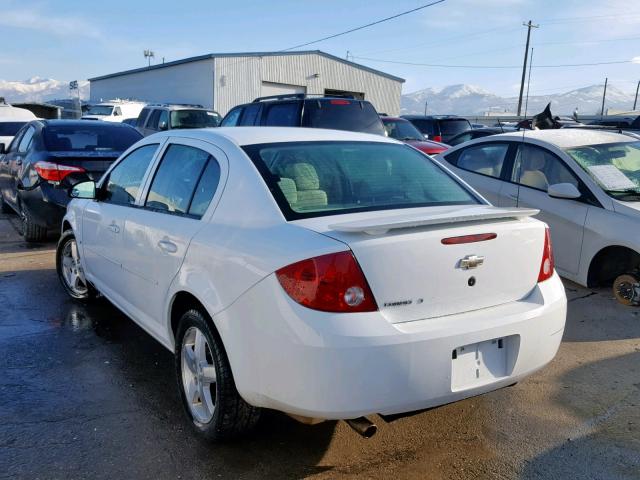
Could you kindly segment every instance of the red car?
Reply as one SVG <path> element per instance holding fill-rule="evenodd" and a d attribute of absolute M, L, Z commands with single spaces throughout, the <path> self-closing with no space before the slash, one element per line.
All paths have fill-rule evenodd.
<path fill-rule="evenodd" d="M 388 136 L 396 139 L 408 144 L 429 155 L 438 155 L 446 150 L 450 147 L 443 143 L 427 140 L 417 128 L 409 121 L 403 118 L 389 117 L 381 117 L 384 126 Z"/>

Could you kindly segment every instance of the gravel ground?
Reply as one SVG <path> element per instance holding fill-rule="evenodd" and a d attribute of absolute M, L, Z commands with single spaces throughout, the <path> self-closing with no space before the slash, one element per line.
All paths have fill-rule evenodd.
<path fill-rule="evenodd" d="M 343 478 L 640 479 L 640 310 L 618 305 L 608 290 L 590 290 L 565 282 L 570 301 L 567 328 L 557 357 L 549 366 L 516 386 L 387 423 L 378 418 L 379 432 L 374 438 L 365 441 L 343 423 L 329 422 L 312 427 L 302 425 L 277 412 L 267 412 L 252 437 L 225 445 L 209 445 L 194 438 L 183 414 L 175 385 L 172 355 L 106 301 L 86 308 L 67 299 L 56 279 L 53 242 L 27 247 L 16 233 L 16 216 L 0 215 L 0 373 L 0 478 L 50 479 L 113 478 L 195 478 Z"/>

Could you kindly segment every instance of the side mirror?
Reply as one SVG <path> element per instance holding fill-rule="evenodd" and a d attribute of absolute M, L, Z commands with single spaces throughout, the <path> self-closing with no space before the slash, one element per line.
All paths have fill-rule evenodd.
<path fill-rule="evenodd" d="M 94 181 L 84 181 L 76 184 L 69 189 L 68 193 L 70 198 L 87 199 L 96 199 L 96 185 Z"/>
<path fill-rule="evenodd" d="M 165 121 L 161 121 L 160 123 L 159 121 L 158 127 L 159 131 L 166 131 L 168 128 L 167 122 Z"/>
<path fill-rule="evenodd" d="M 0 143 L 0 155 L 6 153 L 6 148 L 4 143 Z"/>
<path fill-rule="evenodd" d="M 553 198 L 564 199 L 579 199 L 582 195 L 575 185 L 568 183 L 557 183 L 549 186 L 547 192 L 549 196 Z"/>

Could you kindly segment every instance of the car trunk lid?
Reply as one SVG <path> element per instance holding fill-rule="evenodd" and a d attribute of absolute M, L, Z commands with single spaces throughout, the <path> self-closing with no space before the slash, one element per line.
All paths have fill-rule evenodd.
<path fill-rule="evenodd" d="M 57 164 L 83 168 L 86 172 L 87 176 L 92 180 L 97 181 L 102 175 L 119 156 L 123 152 L 115 151 L 92 151 L 88 152 L 78 151 L 70 151 L 66 152 L 48 152 L 49 162 Z"/>

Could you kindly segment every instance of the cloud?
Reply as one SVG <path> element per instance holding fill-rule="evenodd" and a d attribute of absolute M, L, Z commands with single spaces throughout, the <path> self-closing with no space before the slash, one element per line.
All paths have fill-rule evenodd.
<path fill-rule="evenodd" d="M 66 15 L 62 16 L 50 13 L 46 13 L 36 9 L 15 9 L 11 10 L 7 9 L 0 14 L 0 26 L 5 27 L 39 31 L 61 36 L 78 36 L 97 39 L 102 38 L 102 32 L 97 28 L 93 22 L 78 16 Z"/>
<path fill-rule="evenodd" d="M 640 64 L 640 56 L 636 56 L 631 59 L 631 62 L 635 64 Z"/>

